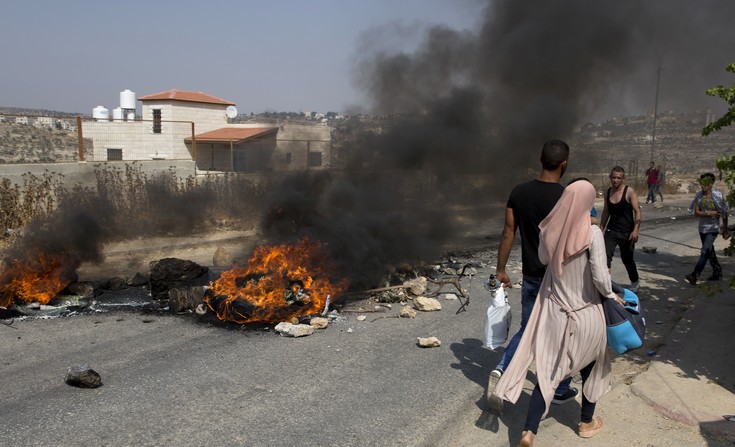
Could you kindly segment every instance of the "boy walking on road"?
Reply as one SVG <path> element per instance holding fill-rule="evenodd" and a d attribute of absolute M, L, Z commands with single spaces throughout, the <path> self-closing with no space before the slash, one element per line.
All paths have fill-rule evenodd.
<path fill-rule="evenodd" d="M 542 171 L 537 179 L 515 186 L 512 191 L 506 205 L 504 226 L 499 247 L 496 274 L 497 279 L 502 282 L 504 287 L 510 287 L 511 281 L 506 271 L 506 266 L 514 240 L 516 229 L 518 229 L 521 237 L 522 261 L 521 317 L 520 328 L 507 345 L 500 362 L 490 374 L 487 392 L 488 402 L 491 410 L 498 414 L 502 414 L 503 400 L 492 394 L 498 381 L 510 362 L 518 346 L 535 303 L 546 268 L 538 258 L 539 240 L 539 224 L 552 210 L 564 191 L 564 187 L 559 183 L 568 163 L 569 146 L 561 140 L 550 140 L 543 145 L 541 156 Z M 579 390 L 569 387 L 572 379 L 566 379 L 560 383 L 555 393 L 552 403 L 561 404 L 575 400 Z"/>
<path fill-rule="evenodd" d="M 694 213 L 699 219 L 699 231 L 702 244 L 700 256 L 693 272 L 684 277 L 690 284 L 695 285 L 708 260 L 714 270 L 708 280 L 719 280 L 722 276 L 722 270 L 716 255 L 714 247 L 714 242 L 720 231 L 720 219 L 722 219 L 722 231 L 723 239 L 729 239 L 728 224 L 728 206 L 722 193 L 713 187 L 715 175 L 711 173 L 701 174 L 699 181 L 702 191 L 696 195 L 694 203 Z"/>
<path fill-rule="evenodd" d="M 658 172 L 657 181 L 655 188 L 655 192 L 654 196 L 658 196 L 660 197 L 660 201 L 663 202 L 663 196 L 661 190 L 662 187 L 665 183 L 665 173 L 661 166 L 659 164 L 657 167 Z"/>
<path fill-rule="evenodd" d="M 610 269 L 616 246 L 620 248 L 621 259 L 626 269 L 631 283 L 630 290 L 636 294 L 639 289 L 639 277 L 634 259 L 634 250 L 638 237 L 639 228 L 641 221 L 641 213 L 638 198 L 634 189 L 625 185 L 625 172 L 621 166 L 616 166 L 611 170 L 610 177 L 611 186 L 607 191 L 605 196 L 604 207 L 600 221 L 600 227 L 603 231 L 607 255 L 607 264 Z"/>
<path fill-rule="evenodd" d="M 656 189 L 658 181 L 659 170 L 654 167 L 654 162 L 650 161 L 650 166 L 645 172 L 647 179 L 648 194 L 647 195 L 646 203 L 655 203 L 656 199 Z"/>

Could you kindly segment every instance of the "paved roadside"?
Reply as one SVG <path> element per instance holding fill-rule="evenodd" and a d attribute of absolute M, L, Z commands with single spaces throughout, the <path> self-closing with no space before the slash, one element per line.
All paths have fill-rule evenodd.
<path fill-rule="evenodd" d="M 636 378 L 631 388 L 632 392 L 651 405 L 655 410 L 672 419 L 697 428 L 705 435 L 713 436 L 728 445 L 735 443 L 735 422 L 727 421 L 724 416 L 735 414 L 735 356 L 729 342 L 733 335 L 733 322 L 735 318 L 735 294 L 726 280 L 709 283 L 705 280 L 696 286 L 691 286 L 683 280 L 683 276 L 691 271 L 699 254 L 698 249 L 700 245 L 694 218 L 688 220 L 689 233 L 677 231 L 674 224 L 659 226 L 656 231 L 642 235 L 642 243 L 659 247 L 657 254 L 646 256 L 652 259 L 672 255 L 681 261 L 677 262 L 663 261 L 671 274 L 671 282 L 658 281 L 662 286 L 659 293 L 663 297 L 669 294 L 691 292 L 693 301 L 663 345 L 655 354 L 647 371 Z M 722 249 L 729 244 L 719 237 L 716 243 L 719 260 L 723 266 L 726 279 L 735 276 L 735 264 L 732 259 L 722 255 Z M 689 197 L 680 197 L 668 206 L 686 209 Z M 647 275 L 651 278 L 658 276 L 658 261 L 649 262 L 651 274 Z M 705 279 L 711 272 L 708 265 L 702 275 Z"/>

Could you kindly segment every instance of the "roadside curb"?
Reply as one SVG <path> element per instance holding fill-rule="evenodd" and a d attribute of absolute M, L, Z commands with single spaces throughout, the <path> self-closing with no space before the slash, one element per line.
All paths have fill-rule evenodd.
<path fill-rule="evenodd" d="M 695 304 L 685 312 L 666 342 L 649 365 L 648 370 L 638 376 L 630 388 L 633 393 L 666 417 L 685 424 L 699 427 L 701 432 L 735 443 L 735 422 L 726 421 L 723 416 L 727 414 L 735 414 L 735 401 L 731 390 L 732 384 L 718 382 L 732 382 L 732 354 L 727 352 L 727 329 L 735 315 L 735 301 L 730 290 L 725 290 L 713 296 L 705 296 L 700 290 L 695 299 Z"/>

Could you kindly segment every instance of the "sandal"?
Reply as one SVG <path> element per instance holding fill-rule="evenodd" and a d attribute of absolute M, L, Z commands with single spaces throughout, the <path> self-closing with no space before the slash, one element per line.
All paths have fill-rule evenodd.
<path fill-rule="evenodd" d="M 597 434 L 602 430 L 603 424 L 601 417 L 597 416 L 591 422 L 587 423 L 580 422 L 578 435 L 583 438 L 589 438 Z"/>
<path fill-rule="evenodd" d="M 535 437 L 534 433 L 529 430 L 527 431 L 522 432 L 522 436 L 520 441 L 518 445 L 518 447 L 532 447 L 533 445 L 533 441 Z"/>

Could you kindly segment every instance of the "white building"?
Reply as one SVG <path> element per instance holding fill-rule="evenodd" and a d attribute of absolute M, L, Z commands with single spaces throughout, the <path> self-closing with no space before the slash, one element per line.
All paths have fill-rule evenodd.
<path fill-rule="evenodd" d="M 56 119 L 52 117 L 37 117 L 36 120 L 35 125 L 38 127 L 45 127 L 54 128 L 54 126 Z"/>
<path fill-rule="evenodd" d="M 83 138 L 92 140 L 94 161 L 170 159 L 195 159 L 198 172 L 227 171 L 248 172 L 314 169 L 322 169 L 328 166 L 330 146 L 330 129 L 294 125 L 280 126 L 253 124 L 228 124 L 228 115 L 233 118 L 236 113 L 233 102 L 202 93 L 174 89 L 140 97 L 142 105 L 142 119 L 131 120 L 115 109 L 112 119 L 106 117 L 101 119 L 83 122 Z"/>

